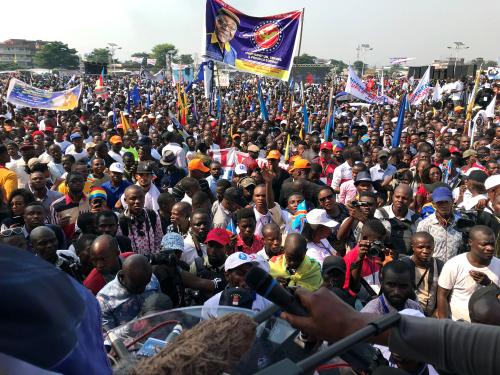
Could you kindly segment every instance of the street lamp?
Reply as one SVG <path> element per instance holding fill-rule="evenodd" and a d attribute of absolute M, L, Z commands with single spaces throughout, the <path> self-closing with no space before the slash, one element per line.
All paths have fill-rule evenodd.
<path fill-rule="evenodd" d="M 373 46 L 372 48 L 369 44 L 362 43 L 364 44 L 360 44 L 356 47 L 357 55 L 357 61 L 360 61 L 360 56 L 361 54 L 361 58 L 367 51 L 371 51 L 373 50 Z M 362 61 L 361 60 L 362 64 L 361 77 L 363 76 L 364 72 L 364 62 Z"/>
<path fill-rule="evenodd" d="M 450 57 L 450 61 L 453 57 L 453 52 L 455 49 L 454 67 L 454 71 L 455 73 L 458 58 L 459 56 L 459 51 L 469 49 L 470 47 L 465 45 L 463 42 L 459 41 L 455 42 L 452 43 L 456 46 L 447 46 L 447 47 L 450 51 L 451 56 Z"/>
<path fill-rule="evenodd" d="M 123 49 L 116 44 L 114 43 L 108 43 L 108 45 L 107 49 L 109 50 L 111 57 L 111 64 L 113 67 L 113 73 L 115 73 L 114 60 L 114 55 L 116 50 Z"/>

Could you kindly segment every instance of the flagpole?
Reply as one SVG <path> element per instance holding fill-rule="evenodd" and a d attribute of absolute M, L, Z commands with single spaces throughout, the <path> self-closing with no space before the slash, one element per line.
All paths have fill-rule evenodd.
<path fill-rule="evenodd" d="M 305 8 L 302 8 L 301 25 L 300 31 L 299 44 L 297 56 L 300 56 L 301 49 L 302 37 L 303 32 L 303 28 L 305 13 Z"/>
<path fill-rule="evenodd" d="M 325 142 L 328 142 L 329 135 L 328 133 L 328 137 L 327 138 L 326 130 L 330 123 L 330 121 L 332 114 L 332 107 L 333 89 L 333 78 L 331 81 L 329 97 L 328 108 L 327 122 L 325 126 Z"/>

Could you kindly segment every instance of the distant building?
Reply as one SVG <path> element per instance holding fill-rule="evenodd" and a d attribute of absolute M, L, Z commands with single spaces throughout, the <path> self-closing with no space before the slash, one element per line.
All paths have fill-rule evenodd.
<path fill-rule="evenodd" d="M 37 50 L 42 46 L 48 42 L 39 40 L 35 41 L 20 39 L 9 39 L 0 44 L 0 63 L 12 63 L 17 65 L 22 68 L 34 68 L 33 58 Z"/>

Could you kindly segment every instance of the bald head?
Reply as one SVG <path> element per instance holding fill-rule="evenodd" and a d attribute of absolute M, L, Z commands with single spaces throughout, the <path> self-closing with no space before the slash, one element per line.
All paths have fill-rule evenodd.
<path fill-rule="evenodd" d="M 144 190 L 139 186 L 135 185 L 130 185 L 125 189 L 124 194 L 124 198 L 130 212 L 135 215 L 141 212 L 144 208 L 145 196 Z"/>
<path fill-rule="evenodd" d="M 470 239 L 477 239 L 477 237 L 481 235 L 490 236 L 494 236 L 494 232 L 493 231 L 490 227 L 483 225 L 476 225 L 470 229 L 469 235 Z"/>
<path fill-rule="evenodd" d="M 280 227 L 276 224 L 273 222 L 268 224 L 267 224 L 262 227 L 262 235 L 265 236 L 266 236 L 266 234 L 270 235 L 274 235 L 280 233 Z"/>
<path fill-rule="evenodd" d="M 30 234 L 30 238 L 31 242 L 39 240 L 41 238 L 50 237 L 54 236 L 52 237 L 56 238 L 56 236 L 54 232 L 51 228 L 44 226 L 39 226 L 31 231 Z"/>
<path fill-rule="evenodd" d="M 127 187 L 124 192 L 126 198 L 128 193 L 128 195 L 135 194 L 139 194 L 145 195 L 143 190 L 140 186 L 136 185 L 131 185 Z"/>
<path fill-rule="evenodd" d="M 152 274 L 152 269 L 151 265 L 146 257 L 138 254 L 135 254 L 128 257 L 124 262 L 122 267 L 121 282 L 131 294 L 140 294 L 144 292 L 148 284 L 151 280 Z"/>
<path fill-rule="evenodd" d="M 36 254 L 47 261 L 51 263 L 55 263 L 58 257 L 57 254 L 57 249 L 58 243 L 57 238 L 53 230 L 48 227 L 41 226 L 32 230 L 30 234 L 30 240 L 33 248 Z"/>
<path fill-rule="evenodd" d="M 399 194 L 403 194 L 411 198 L 413 194 L 413 191 L 411 187 L 407 184 L 400 184 L 395 188 L 394 193 L 394 194 L 399 193 Z"/>
<path fill-rule="evenodd" d="M 292 233 L 287 235 L 284 245 L 284 250 L 287 266 L 289 268 L 294 269 L 298 269 L 305 257 L 307 249 L 307 240 L 301 235 L 297 233 Z"/>

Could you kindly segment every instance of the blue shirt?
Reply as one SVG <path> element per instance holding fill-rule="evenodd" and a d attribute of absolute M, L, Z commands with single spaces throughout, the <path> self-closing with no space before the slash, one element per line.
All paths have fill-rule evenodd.
<path fill-rule="evenodd" d="M 226 42 L 223 49 L 221 49 L 219 42 L 215 33 L 207 33 L 206 48 L 206 55 L 210 58 L 214 60 L 219 61 L 232 66 L 235 66 L 237 54 L 235 49 L 231 46 L 229 42 Z"/>
<path fill-rule="evenodd" d="M 131 183 L 130 182 L 126 180 L 122 180 L 122 181 L 118 187 L 116 188 L 112 185 L 111 181 L 106 181 L 108 182 L 103 183 L 101 187 L 106 190 L 107 196 L 107 206 L 112 209 L 114 208 L 116 203 L 120 198 L 124 192 L 127 187 L 131 185 Z"/>

